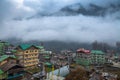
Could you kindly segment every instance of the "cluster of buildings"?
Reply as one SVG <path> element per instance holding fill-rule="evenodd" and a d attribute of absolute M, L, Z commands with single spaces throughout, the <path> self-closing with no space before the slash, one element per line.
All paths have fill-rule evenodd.
<path fill-rule="evenodd" d="M 94 73 L 93 71 L 90 75 L 90 79 L 88 80 L 117 80 L 118 74 L 120 74 L 116 72 L 119 71 L 120 71 L 120 59 L 119 54 L 113 53 L 111 54 L 113 55 L 109 55 L 112 53 L 104 53 L 103 51 L 99 50 L 93 50 L 89 51 L 91 50 L 87 50 L 85 49 L 82 48 L 78 49 L 76 53 L 76 57 L 75 60 L 76 64 L 78 64 L 84 67 L 86 71 L 90 72 L 90 70 L 94 69 Z"/>
<path fill-rule="evenodd" d="M 85 48 L 81 48 L 77 50 L 76 57 L 75 62 L 76 60 L 76 64 L 79 64 L 86 67 L 87 68 L 89 68 L 92 64 L 95 65 L 100 65 L 105 63 L 106 61 L 105 57 L 105 53 L 99 50 L 90 50 L 92 51 L 88 50 L 83 49 Z"/>
<path fill-rule="evenodd" d="M 29 71 L 31 69 L 37 68 L 39 63 L 39 57 L 38 59 L 40 51 L 43 49 L 43 46 L 38 46 L 27 44 L 23 44 L 16 46 L 14 46 L 10 44 L 7 42 L 0 41 L 0 80 L 5 80 L 3 79 L 7 80 L 5 79 L 10 80 L 14 80 L 18 79 L 16 80 L 20 79 L 20 80 L 24 77 L 27 77 L 25 76 L 30 74 L 27 74 L 27 70 Z"/>
<path fill-rule="evenodd" d="M 27 44 L 21 44 L 17 46 L 15 46 L 7 42 L 0 41 L 0 80 L 6 80 L 6 79 L 8 80 L 25 79 L 29 80 L 33 79 L 34 76 L 32 75 L 34 74 L 44 70 L 44 71 L 49 72 L 53 70 L 52 68 L 54 64 L 54 69 L 60 69 L 58 68 L 63 67 L 67 65 L 68 65 L 68 55 L 62 54 L 56 54 L 51 52 L 53 51 L 46 51 L 43 46 L 39 46 Z M 35 71 L 30 71 L 33 69 Z M 40 78 L 40 75 L 38 75 L 39 77 L 37 78 Z M 36 68 L 37 70 L 37 71 L 35 70 Z M 43 68 L 45 67 L 46 69 Z"/>
<path fill-rule="evenodd" d="M 115 63 L 119 63 L 120 61 L 120 55 L 117 53 L 110 52 L 106 53 L 100 50 L 87 50 L 83 48 L 81 48 L 76 51 L 76 55 L 75 62 L 78 64 L 85 66 L 92 65 L 96 65 L 97 66 L 102 65 L 106 63 L 113 63 L 111 64 Z"/>
<path fill-rule="evenodd" d="M 104 65 L 105 64 L 111 64 L 116 67 L 120 67 L 120 59 L 117 54 L 110 56 L 112 55 L 105 55 L 107 54 L 100 50 L 87 50 L 83 48 L 76 50 L 76 52 L 74 52 L 67 50 L 61 51 L 61 53 L 59 54 L 54 53 L 51 51 L 46 51 L 44 47 L 43 46 L 39 46 L 27 44 L 21 44 L 17 46 L 15 46 L 7 42 L 0 41 L 0 80 L 14 80 L 18 79 L 23 80 L 21 79 L 31 80 L 35 77 L 38 78 L 43 77 L 43 75 L 39 75 L 37 74 L 42 74 L 37 72 L 47 72 L 47 73 L 44 74 L 44 76 L 47 75 L 49 71 L 50 74 L 51 72 L 51 75 L 53 70 L 56 75 L 60 75 L 65 77 L 66 75 L 67 74 L 63 75 L 65 73 L 64 66 L 66 70 L 66 68 L 68 68 L 67 73 L 68 75 L 69 69 L 71 72 L 71 65 L 75 65 L 74 64 L 78 66 L 78 65 L 82 66 L 88 71 L 91 69 L 95 69 L 96 71 L 98 70 L 103 72 L 104 70 L 105 72 Z M 32 73 L 30 72 L 33 68 L 34 72 L 36 68 L 37 70 L 37 71 Z M 35 76 L 32 75 L 35 74 Z M 97 69 L 98 68 L 100 69 Z M 62 71 L 59 71 L 60 70 Z"/>

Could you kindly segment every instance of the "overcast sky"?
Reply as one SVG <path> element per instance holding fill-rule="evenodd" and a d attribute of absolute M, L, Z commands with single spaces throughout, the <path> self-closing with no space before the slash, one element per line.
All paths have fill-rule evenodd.
<path fill-rule="evenodd" d="M 25 41 L 33 40 L 46 41 L 56 40 L 60 41 L 73 42 L 92 42 L 96 40 L 103 42 L 106 42 L 113 43 L 117 41 L 120 41 L 120 19 L 116 18 L 120 13 L 120 11 L 116 11 L 115 13 L 109 14 L 109 13 L 104 16 L 105 17 L 97 16 L 86 16 L 81 14 L 73 16 L 47 16 L 35 18 L 28 20 L 24 18 L 30 17 L 38 13 L 53 13 L 58 11 L 62 8 L 68 5 L 71 5 L 77 3 L 81 3 L 84 7 L 88 7 L 89 2 L 90 3 L 93 3 L 100 6 L 104 6 L 104 7 L 112 3 L 113 4 L 119 4 L 120 1 L 118 0 L 1 0 L 0 3 L 0 39 L 5 39 L 16 38 Z M 13 18 L 22 18 L 22 20 L 16 20 Z"/>

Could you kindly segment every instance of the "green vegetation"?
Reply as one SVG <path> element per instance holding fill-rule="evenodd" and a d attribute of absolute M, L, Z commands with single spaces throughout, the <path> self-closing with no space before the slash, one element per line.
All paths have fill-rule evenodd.
<path fill-rule="evenodd" d="M 45 67 L 46 72 L 51 72 L 52 70 L 53 69 L 49 67 Z"/>
<path fill-rule="evenodd" d="M 7 78 L 7 73 L 2 71 L 0 68 L 0 80 L 5 79 L 3 78 Z"/>
<path fill-rule="evenodd" d="M 80 68 L 78 68 L 75 70 L 70 72 L 70 74 L 64 79 L 67 80 L 88 80 L 88 76 L 86 71 L 82 68 L 78 67 Z"/>
<path fill-rule="evenodd" d="M 0 68 L 0 75 L 4 73 Z"/>

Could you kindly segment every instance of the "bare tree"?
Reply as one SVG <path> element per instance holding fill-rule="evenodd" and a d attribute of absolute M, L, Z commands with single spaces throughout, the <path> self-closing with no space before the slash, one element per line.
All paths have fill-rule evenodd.
<path fill-rule="evenodd" d="M 70 72 L 70 74 L 64 79 L 67 80 L 88 80 L 87 73 L 84 69 L 80 68 L 78 68 L 75 70 Z"/>

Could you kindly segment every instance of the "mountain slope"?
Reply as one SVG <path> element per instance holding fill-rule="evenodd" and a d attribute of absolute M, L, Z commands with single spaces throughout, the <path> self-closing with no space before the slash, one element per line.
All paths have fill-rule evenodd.
<path fill-rule="evenodd" d="M 61 9 L 55 12 L 49 13 L 42 12 L 38 12 L 34 15 L 30 16 L 26 18 L 17 17 L 13 19 L 16 20 L 21 20 L 25 19 L 30 20 L 28 19 L 39 18 L 44 17 L 48 16 L 46 17 L 57 16 L 74 16 L 82 14 L 82 15 L 89 16 L 102 16 L 100 17 L 104 16 L 103 17 L 107 15 L 108 14 L 112 14 L 116 13 L 119 14 L 120 13 L 120 3 L 116 4 L 110 4 L 105 6 L 101 6 L 94 4 L 92 4 L 92 3 L 86 6 L 81 5 L 83 4 L 77 3 L 78 4 L 74 4 L 62 7 Z M 120 15 L 117 16 L 116 18 L 120 19 Z"/>
<path fill-rule="evenodd" d="M 115 4 L 111 4 L 105 7 L 96 5 L 94 4 L 89 4 L 89 6 L 87 7 L 82 6 L 84 5 L 78 4 L 72 4 L 74 5 L 70 5 L 63 8 L 59 11 L 53 14 L 54 15 L 59 15 L 59 16 L 64 14 L 64 15 L 68 16 L 73 15 L 79 15 L 80 14 L 90 16 L 103 16 L 107 14 L 108 12 L 109 14 L 114 13 L 120 11 L 120 4 L 114 5 Z"/>

